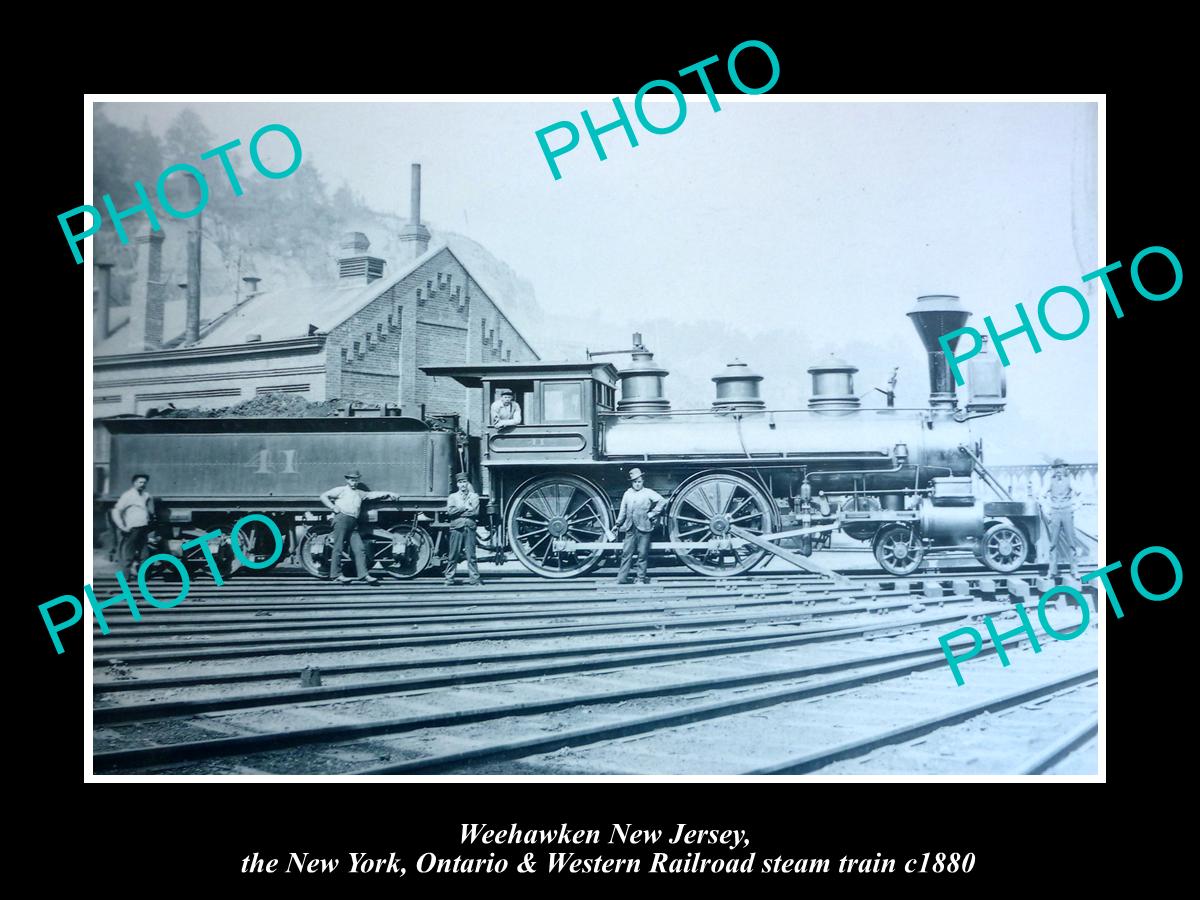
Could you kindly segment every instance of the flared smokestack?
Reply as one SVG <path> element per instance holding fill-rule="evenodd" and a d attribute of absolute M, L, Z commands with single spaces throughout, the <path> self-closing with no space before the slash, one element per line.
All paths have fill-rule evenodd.
<path fill-rule="evenodd" d="M 916 306 L 906 314 L 912 319 L 928 355 L 930 383 L 930 408 L 954 411 L 957 406 L 954 379 L 939 340 L 941 336 L 963 327 L 971 313 L 962 307 L 958 295 L 925 295 L 917 298 Z M 958 340 L 957 336 L 952 342 L 951 350 L 955 350 Z"/>

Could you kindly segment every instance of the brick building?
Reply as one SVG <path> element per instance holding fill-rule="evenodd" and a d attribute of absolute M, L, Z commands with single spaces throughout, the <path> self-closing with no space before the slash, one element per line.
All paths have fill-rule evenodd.
<path fill-rule="evenodd" d="M 472 434 L 479 434 L 486 411 L 480 390 L 466 390 L 451 380 L 430 378 L 419 371 L 422 365 L 538 360 L 538 355 L 505 314 L 497 298 L 489 295 L 447 244 L 429 246 L 430 234 L 420 223 L 419 166 L 414 166 L 411 219 L 399 237 L 408 257 L 389 271 L 386 261 L 372 255 L 366 235 L 355 232 L 342 237 L 336 282 L 308 288 L 253 292 L 237 304 L 205 320 L 206 297 L 192 311 L 199 321 L 190 323 L 197 340 L 186 342 L 188 303 L 167 300 L 171 287 L 162 281 L 162 234 L 138 236 L 138 270 L 126 318 L 108 302 L 110 269 L 100 267 L 94 353 L 93 415 L 143 414 L 151 407 L 225 407 L 264 393 L 289 392 L 314 401 L 333 399 L 399 404 L 406 415 L 459 413 Z M 101 477 L 108 459 L 107 430 L 97 425 L 95 460 Z"/>

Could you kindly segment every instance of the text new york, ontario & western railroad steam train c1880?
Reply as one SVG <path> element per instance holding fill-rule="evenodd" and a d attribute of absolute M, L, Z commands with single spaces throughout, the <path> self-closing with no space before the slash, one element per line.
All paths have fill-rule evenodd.
<path fill-rule="evenodd" d="M 971 438 L 969 420 L 1003 411 L 1006 385 L 1000 363 L 987 349 L 969 362 L 969 396 L 962 409 L 938 337 L 963 326 L 969 315 L 955 296 L 921 296 L 909 314 L 928 353 L 931 391 L 927 408 L 883 408 L 863 408 L 853 386 L 854 367 L 835 359 L 810 367 L 812 393 L 806 410 L 767 410 L 759 394 L 760 377 L 736 361 L 714 378 L 717 396 L 710 410 L 672 412 L 663 387 L 667 373 L 634 335 L 631 365 L 620 370 L 591 352 L 585 361 L 422 367 L 426 375 L 456 379 L 486 411 L 501 389 L 510 389 L 524 412 L 521 425 L 486 426 L 478 437 L 461 434 L 456 417 L 427 420 L 391 415 L 296 419 L 124 418 L 105 420 L 113 436 L 111 485 L 124 486 L 134 472 L 150 471 L 171 548 L 215 528 L 227 532 L 233 521 L 252 511 L 273 518 L 299 562 L 315 575 L 328 571 L 329 526 L 317 497 L 355 467 L 371 489 L 395 492 L 400 500 L 371 503 L 369 555 L 388 575 L 413 577 L 442 559 L 447 542 L 443 511 L 454 468 L 466 465 L 482 494 L 481 545 L 501 559 L 510 551 L 528 570 L 549 578 L 565 578 L 592 571 L 618 543 L 605 541 L 633 465 L 644 470 L 646 484 L 668 499 L 651 547 L 703 575 L 726 576 L 747 572 L 773 553 L 808 571 L 841 578 L 809 557 L 838 531 L 871 545 L 881 568 L 898 575 L 915 572 L 930 552 L 970 549 L 994 572 L 1012 572 L 1030 559 L 1041 529 L 1037 503 L 975 497 L 973 471 L 1007 497 L 982 466 L 981 445 Z M 268 557 L 275 548 L 269 529 L 250 527 L 238 536 L 246 552 Z"/>

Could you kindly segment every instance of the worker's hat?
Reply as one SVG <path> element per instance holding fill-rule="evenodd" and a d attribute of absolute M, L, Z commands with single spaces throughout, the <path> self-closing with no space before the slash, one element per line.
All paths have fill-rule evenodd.
<path fill-rule="evenodd" d="M 502 388 L 499 392 L 499 396 L 503 397 L 504 396 L 512 396 L 514 392 L 510 389 L 506 388 Z"/>
<path fill-rule="evenodd" d="M 635 467 L 629 471 L 628 476 L 631 481 L 644 477 L 642 471 L 638 468 Z"/>
<path fill-rule="evenodd" d="M 454 479 L 456 483 L 464 481 L 469 481 L 469 475 L 464 472 L 460 472 L 456 474 L 455 479 Z"/>
<path fill-rule="evenodd" d="M 346 478 L 361 479 L 361 473 L 357 470 L 353 470 L 353 471 L 345 473 L 344 477 Z"/>
<path fill-rule="evenodd" d="M 1052 464 L 1052 468 L 1067 467 L 1068 465 L 1064 459 L 1060 458 L 1055 458 Z"/>

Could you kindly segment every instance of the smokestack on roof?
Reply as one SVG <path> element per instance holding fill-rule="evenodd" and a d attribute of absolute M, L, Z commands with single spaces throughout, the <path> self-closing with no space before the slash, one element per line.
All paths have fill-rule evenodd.
<path fill-rule="evenodd" d="M 101 271 L 97 282 L 97 296 L 98 316 L 96 324 L 96 338 L 102 340 L 110 334 L 111 284 L 111 274 L 114 264 L 106 262 L 102 263 L 96 262 L 96 267 Z"/>
<path fill-rule="evenodd" d="M 204 214 L 199 211 L 188 221 L 187 242 L 187 303 L 184 345 L 195 344 L 199 340 L 201 295 L 201 260 L 202 240 L 201 225 Z M 199 181 L 191 175 L 188 179 L 192 201 L 196 210 L 201 207 L 203 194 Z"/>
<path fill-rule="evenodd" d="M 252 275 L 241 278 L 247 286 L 247 291 L 244 302 L 253 298 L 258 293 L 258 285 L 262 278 Z"/>
<path fill-rule="evenodd" d="M 402 248 L 402 260 L 411 261 L 423 255 L 428 249 L 431 234 L 421 223 L 421 164 L 412 164 L 410 199 L 410 223 L 401 230 L 399 237 Z"/>
<path fill-rule="evenodd" d="M 146 230 L 132 239 L 137 249 L 137 259 L 135 279 L 131 287 L 130 328 L 142 329 L 141 350 L 156 350 L 161 348 L 163 337 L 164 304 L 166 300 L 167 284 L 162 281 L 162 255 L 163 233 L 151 230 Z"/>

